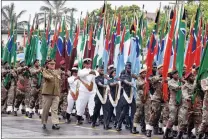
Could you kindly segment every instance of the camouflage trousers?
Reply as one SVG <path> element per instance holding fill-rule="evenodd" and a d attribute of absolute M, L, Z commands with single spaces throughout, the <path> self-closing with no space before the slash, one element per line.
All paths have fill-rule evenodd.
<path fill-rule="evenodd" d="M 10 89 L 8 90 L 8 94 L 7 107 L 7 111 L 13 111 L 13 108 L 16 94 L 16 86 L 15 85 L 11 85 Z"/>
<path fill-rule="evenodd" d="M 156 121 L 157 119 L 158 113 L 161 112 L 161 104 L 163 104 L 159 101 L 152 100 L 151 103 L 151 107 L 148 114 L 149 114 L 149 121 L 147 125 L 146 124 L 146 129 L 149 130 L 153 130 L 153 128 L 154 124 L 158 121 Z"/>
<path fill-rule="evenodd" d="M 2 110 L 6 110 L 7 106 L 8 90 L 4 87 L 3 83 L 2 82 L 1 89 L 1 108 Z"/>
<path fill-rule="evenodd" d="M 41 90 L 35 87 L 32 87 L 31 90 L 29 104 L 29 108 L 32 109 L 38 104 L 40 105 L 38 105 L 39 109 L 42 109 L 42 99 Z"/>
<path fill-rule="evenodd" d="M 175 104 L 169 104 L 169 118 L 166 124 L 165 124 L 167 128 L 171 129 L 173 126 L 173 125 L 177 125 L 178 123 L 178 119 L 179 105 Z"/>
<path fill-rule="evenodd" d="M 167 123 L 169 118 L 169 104 L 170 103 L 166 102 L 162 104 L 162 111 L 160 117 L 160 121 L 159 119 L 160 123 L 162 123 L 164 127 Z M 160 129 L 161 128 L 163 127 L 159 125 Z"/>
<path fill-rule="evenodd" d="M 66 90 L 65 92 L 61 93 L 60 97 L 59 106 L 59 112 L 66 112 L 68 104 L 67 103 L 67 98 L 68 94 Z"/>
<path fill-rule="evenodd" d="M 208 133 L 208 91 L 205 91 L 205 93 L 203 101 L 203 105 L 202 112 L 203 112 L 202 117 L 202 122 L 199 127 L 199 133 L 203 133 L 204 132 Z"/>
<path fill-rule="evenodd" d="M 25 101 L 25 98 L 26 94 L 25 96 L 26 93 L 18 89 L 16 89 L 16 94 L 14 104 L 14 111 L 17 111 L 19 108 L 20 104 L 24 101 Z"/>
<path fill-rule="evenodd" d="M 151 103 L 150 99 L 148 99 L 144 104 L 141 100 L 141 99 L 138 98 L 136 102 L 136 112 L 134 116 L 133 122 L 133 126 L 136 127 L 139 122 L 142 118 L 143 115 L 145 118 L 145 123 L 148 123 L 149 119 L 149 115 L 148 113 L 150 109 Z"/>

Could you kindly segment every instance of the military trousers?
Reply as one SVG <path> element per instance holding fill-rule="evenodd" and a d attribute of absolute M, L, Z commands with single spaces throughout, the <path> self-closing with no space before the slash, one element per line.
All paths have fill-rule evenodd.
<path fill-rule="evenodd" d="M 24 103 L 25 99 L 25 96 L 26 92 L 24 92 L 18 89 L 16 89 L 16 94 L 14 104 L 14 111 L 17 111 L 19 108 L 20 104 Z"/>
<path fill-rule="evenodd" d="M 1 89 L 1 108 L 2 110 L 6 110 L 7 104 L 8 95 L 8 91 L 4 86 L 2 82 Z"/>
<path fill-rule="evenodd" d="M 30 113 L 32 109 L 35 108 L 36 103 L 40 104 L 39 105 L 39 109 L 43 108 L 42 107 L 42 100 L 41 102 L 42 98 L 41 100 L 42 95 L 41 94 L 41 90 L 35 87 L 32 87 L 31 90 L 29 103 Z"/>
<path fill-rule="evenodd" d="M 8 111 L 12 112 L 13 110 L 14 103 L 16 94 L 16 86 L 15 85 L 11 85 L 10 90 L 9 88 L 8 94 L 7 107 L 7 111 Z"/>
<path fill-rule="evenodd" d="M 109 126 L 111 118 L 113 115 L 114 108 L 109 99 L 108 99 L 106 103 L 103 105 L 104 117 L 104 124 L 107 128 Z"/>
<path fill-rule="evenodd" d="M 48 119 L 49 113 L 50 107 L 51 109 L 51 116 L 52 124 L 59 124 L 58 112 L 59 98 L 60 100 L 59 96 L 47 95 L 42 95 L 43 101 L 43 105 L 42 120 L 42 124 L 46 124 Z"/>
<path fill-rule="evenodd" d="M 65 92 L 62 92 L 60 96 L 59 109 L 60 112 L 66 112 L 67 108 L 67 98 L 68 94 L 67 91 L 63 91 Z"/>

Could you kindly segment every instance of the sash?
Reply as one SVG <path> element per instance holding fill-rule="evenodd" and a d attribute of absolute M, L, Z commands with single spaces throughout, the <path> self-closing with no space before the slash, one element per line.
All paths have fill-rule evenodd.
<path fill-rule="evenodd" d="M 116 107 L 118 103 L 118 101 L 120 98 L 121 84 L 119 80 L 118 84 L 119 82 L 118 91 L 116 88 L 117 92 L 116 91 L 117 94 L 115 100 L 115 102 L 113 99 L 110 93 L 109 94 L 109 99 L 113 107 Z M 108 86 L 106 90 L 109 90 L 110 92 L 110 87 Z"/>
<path fill-rule="evenodd" d="M 106 88 L 104 92 L 104 96 L 103 98 L 98 89 L 97 89 L 96 93 L 98 96 L 98 97 L 103 105 L 104 104 L 105 104 L 107 100 L 107 95 L 109 90 Z"/>
<path fill-rule="evenodd" d="M 124 89 L 123 90 L 123 95 L 126 100 L 128 104 L 132 103 L 133 97 L 132 89 L 131 87 L 130 96 L 129 98 Z"/>

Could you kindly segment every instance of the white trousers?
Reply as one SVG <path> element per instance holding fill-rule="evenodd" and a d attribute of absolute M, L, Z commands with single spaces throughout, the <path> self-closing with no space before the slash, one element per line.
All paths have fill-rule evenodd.
<path fill-rule="evenodd" d="M 67 98 L 67 102 L 68 104 L 67 109 L 67 113 L 70 114 L 72 113 L 73 107 L 75 102 L 70 93 L 69 91 Z"/>
<path fill-rule="evenodd" d="M 95 93 L 83 92 L 79 91 L 79 95 L 77 100 L 76 103 L 77 115 L 82 116 L 83 116 L 83 115 L 85 111 L 86 106 L 88 103 L 88 107 L 90 116 L 94 115 L 93 114 L 95 103 L 94 101 Z"/>

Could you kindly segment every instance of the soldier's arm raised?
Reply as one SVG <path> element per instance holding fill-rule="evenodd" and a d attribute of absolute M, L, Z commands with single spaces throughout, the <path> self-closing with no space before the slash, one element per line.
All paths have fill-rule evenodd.
<path fill-rule="evenodd" d="M 174 84 L 171 80 L 169 81 L 168 82 L 168 87 L 172 90 L 173 90 L 177 91 L 181 89 L 179 85 L 175 83 Z"/>
<path fill-rule="evenodd" d="M 48 80 L 50 80 L 54 78 L 54 77 L 47 72 L 47 70 L 43 70 L 42 73 L 44 78 Z"/>

